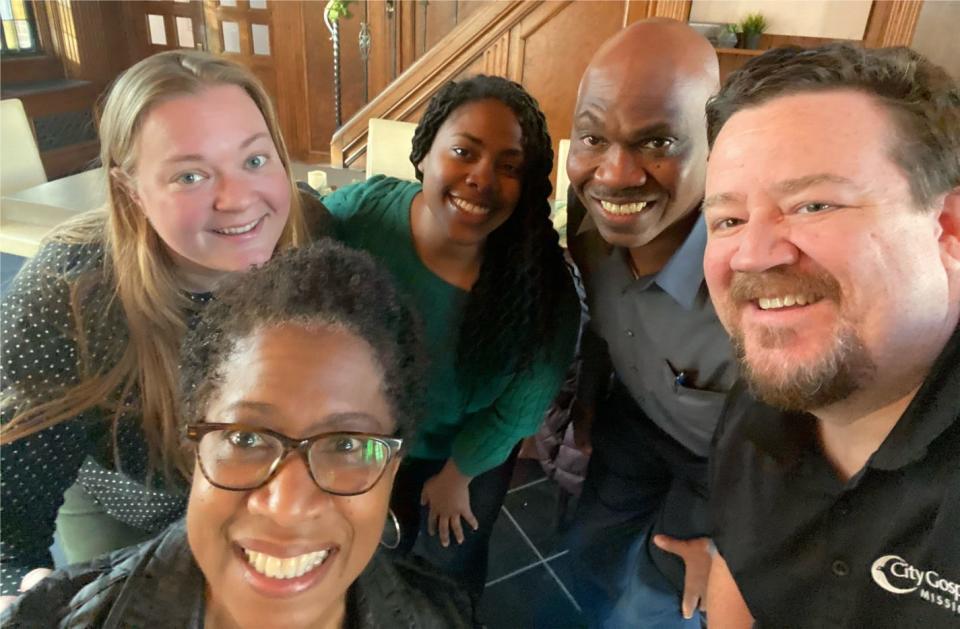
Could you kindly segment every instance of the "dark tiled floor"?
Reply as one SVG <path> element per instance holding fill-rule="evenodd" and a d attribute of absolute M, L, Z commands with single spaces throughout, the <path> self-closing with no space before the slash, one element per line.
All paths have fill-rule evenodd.
<path fill-rule="evenodd" d="M 573 629 L 587 626 L 570 591 L 569 555 L 564 545 L 564 535 L 556 526 L 559 491 L 557 485 L 547 478 L 536 461 L 521 459 L 517 464 L 511 489 L 506 498 L 492 536 L 488 574 L 489 581 L 481 604 L 481 618 L 488 629 Z"/>

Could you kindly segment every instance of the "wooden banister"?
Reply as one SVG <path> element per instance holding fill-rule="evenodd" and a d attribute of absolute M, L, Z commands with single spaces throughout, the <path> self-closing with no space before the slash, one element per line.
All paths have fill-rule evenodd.
<path fill-rule="evenodd" d="M 468 72 L 481 72 L 506 76 L 515 80 L 520 77 L 509 76 L 507 60 L 508 34 L 510 29 L 538 7 L 542 2 L 514 1 L 493 3 L 479 10 L 461 23 L 336 131 L 331 140 L 331 161 L 334 166 L 347 167 L 353 165 L 366 151 L 368 119 L 379 118 L 416 122 L 432 95 L 446 82 Z"/>

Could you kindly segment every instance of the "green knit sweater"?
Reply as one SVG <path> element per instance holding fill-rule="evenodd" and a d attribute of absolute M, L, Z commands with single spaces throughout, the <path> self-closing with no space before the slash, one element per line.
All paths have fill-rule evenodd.
<path fill-rule="evenodd" d="M 410 456 L 427 459 L 446 459 L 452 456 L 458 468 L 466 475 L 475 476 L 502 463 L 520 439 L 536 432 L 547 407 L 557 393 L 573 357 L 579 319 L 579 308 L 572 282 L 556 313 L 560 324 L 551 346 L 544 347 L 531 367 L 519 373 L 505 373 L 483 380 L 459 376 L 456 372 L 456 350 L 462 313 L 469 293 L 442 280 L 424 265 L 415 251 L 410 224 L 410 210 L 413 199 L 422 188 L 419 183 L 378 176 L 364 182 L 343 188 L 325 197 L 323 201 L 334 216 L 336 237 L 347 245 L 368 251 L 394 275 L 400 290 L 411 298 L 423 321 L 427 350 L 430 363 L 426 385 L 426 408 L 419 422 L 417 439 Z M 506 363 L 511 348 L 503 348 Z"/>

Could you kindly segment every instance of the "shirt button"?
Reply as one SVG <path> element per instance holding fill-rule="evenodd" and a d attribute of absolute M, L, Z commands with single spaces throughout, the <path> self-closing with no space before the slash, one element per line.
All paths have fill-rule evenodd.
<path fill-rule="evenodd" d="M 849 575 L 849 567 L 847 563 L 841 560 L 835 560 L 832 564 L 832 570 L 835 575 L 840 577 L 844 577 Z"/>
<path fill-rule="evenodd" d="M 634 332 L 632 330 L 628 329 L 624 331 L 628 337 L 632 337 L 634 336 Z"/>

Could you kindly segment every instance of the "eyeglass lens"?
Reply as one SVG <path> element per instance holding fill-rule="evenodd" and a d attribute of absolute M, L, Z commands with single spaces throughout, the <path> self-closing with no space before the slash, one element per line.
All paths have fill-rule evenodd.
<path fill-rule="evenodd" d="M 198 454 L 203 472 L 213 484 L 233 489 L 246 489 L 258 486 L 268 478 L 285 450 L 282 442 L 271 435 L 247 430 L 224 430 L 209 431 L 199 442 Z M 339 434 L 332 434 L 311 443 L 308 456 L 313 477 L 321 488 L 332 493 L 348 494 L 361 493 L 371 488 L 380 476 L 390 456 L 389 445 L 373 437 Z"/>

